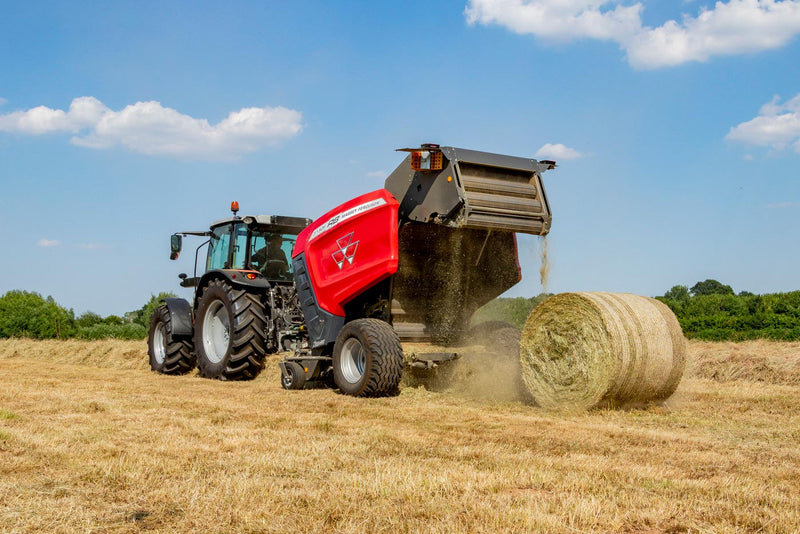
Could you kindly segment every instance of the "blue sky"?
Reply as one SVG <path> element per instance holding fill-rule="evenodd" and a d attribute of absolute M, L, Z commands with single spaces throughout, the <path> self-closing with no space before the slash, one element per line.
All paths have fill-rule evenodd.
<path fill-rule="evenodd" d="M 549 237 L 550 291 L 603 290 L 659 295 L 673 285 L 714 278 L 741 290 L 763 293 L 800 289 L 800 164 L 800 1 L 730 0 L 726 2 L 575 0 L 465 0 L 433 2 L 6 2 L 0 17 L 0 237 L 5 244 L 0 260 L 0 295 L 13 288 L 37 291 L 80 313 L 120 314 L 141 306 L 153 292 L 178 290 L 176 274 L 193 270 L 192 243 L 177 262 L 168 261 L 168 237 L 173 231 L 205 229 L 211 221 L 228 216 L 230 200 L 239 200 L 243 212 L 316 217 L 349 198 L 378 188 L 404 155 L 393 149 L 428 142 L 523 156 L 553 157 L 560 167 L 544 176 L 555 221 Z M 538 239 L 519 237 L 523 279 L 508 295 L 540 293 Z"/>

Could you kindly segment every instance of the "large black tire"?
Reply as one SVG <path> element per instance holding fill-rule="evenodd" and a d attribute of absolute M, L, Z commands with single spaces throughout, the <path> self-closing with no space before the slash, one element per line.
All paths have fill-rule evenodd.
<path fill-rule="evenodd" d="M 397 395 L 403 367 L 403 353 L 399 337 L 392 327 L 386 322 L 376 319 L 357 319 L 346 324 L 339 333 L 334 345 L 333 356 L 334 383 L 345 394 L 360 397 L 381 397 Z"/>
<path fill-rule="evenodd" d="M 166 305 L 161 305 L 155 309 L 151 317 L 148 340 L 148 351 L 150 367 L 154 372 L 173 375 L 181 375 L 192 371 L 196 365 L 196 356 L 193 352 L 193 348 L 191 336 L 178 336 L 173 334 L 170 314 Z"/>
<path fill-rule="evenodd" d="M 242 289 L 234 288 L 222 280 L 212 280 L 203 291 L 199 299 L 195 319 L 195 333 L 194 340 L 199 372 L 202 377 L 226 380 L 252 380 L 264 369 L 266 352 L 264 307 L 261 296 Z"/>

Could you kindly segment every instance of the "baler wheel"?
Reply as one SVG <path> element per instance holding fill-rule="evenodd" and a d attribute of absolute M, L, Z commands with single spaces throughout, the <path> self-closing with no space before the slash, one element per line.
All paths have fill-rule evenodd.
<path fill-rule="evenodd" d="M 291 390 L 302 390 L 306 382 L 306 378 L 305 371 L 301 365 L 296 362 L 291 361 L 285 363 L 286 370 L 287 374 L 282 374 L 281 379 L 281 384 L 284 389 Z"/>
<path fill-rule="evenodd" d="M 333 356 L 334 383 L 345 394 L 360 397 L 381 397 L 397 395 L 403 367 L 403 353 L 399 337 L 389 323 L 376 319 L 357 319 L 348 323 L 341 329 L 334 345 Z"/>
<path fill-rule="evenodd" d="M 151 317 L 148 340 L 148 351 L 150 367 L 153 371 L 164 374 L 177 375 L 186 374 L 196 367 L 196 357 L 192 351 L 192 339 L 188 336 L 179 336 L 173 335 L 171 318 L 166 305 L 161 305 L 155 309 Z"/>
<path fill-rule="evenodd" d="M 195 343 L 199 372 L 202 377 L 226 380 L 252 380 L 264 369 L 266 352 L 264 335 L 266 319 L 260 295 L 232 287 L 223 280 L 212 280 L 203 291 L 197 306 L 195 332 Z"/>

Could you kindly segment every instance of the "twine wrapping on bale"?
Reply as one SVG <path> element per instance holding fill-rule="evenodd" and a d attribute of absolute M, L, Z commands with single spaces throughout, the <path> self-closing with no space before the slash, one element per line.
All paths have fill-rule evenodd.
<path fill-rule="evenodd" d="M 527 319 L 522 336 L 520 355 L 524 383 L 535 403 L 549 409 L 584 409 L 646 403 L 665 399 L 672 395 L 680 382 L 685 366 L 685 343 L 682 331 L 672 311 L 664 304 L 652 298 L 629 294 L 583 292 L 560 294 L 550 298 L 535 308 Z"/>

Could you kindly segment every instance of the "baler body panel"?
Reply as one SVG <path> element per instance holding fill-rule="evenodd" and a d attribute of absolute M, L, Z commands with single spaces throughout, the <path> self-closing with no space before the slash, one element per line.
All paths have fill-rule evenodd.
<path fill-rule="evenodd" d="M 316 220 L 299 235 L 293 253 L 293 259 L 304 253 L 306 268 L 319 308 L 336 316 L 345 316 L 344 305 L 370 287 L 394 274 L 398 267 L 398 203 L 388 191 L 381 189 L 355 198 L 335 208 Z"/>

